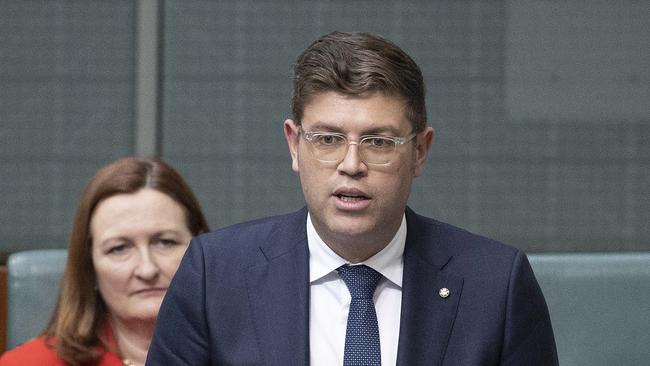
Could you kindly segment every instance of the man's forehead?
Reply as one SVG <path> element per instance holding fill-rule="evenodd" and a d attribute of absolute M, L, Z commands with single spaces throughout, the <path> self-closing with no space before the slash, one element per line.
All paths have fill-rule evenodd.
<path fill-rule="evenodd" d="M 350 96 L 337 93 L 324 93 L 315 97 L 306 105 L 301 123 L 306 130 L 317 130 L 347 133 L 348 131 L 366 134 L 379 133 L 403 133 L 411 127 L 405 109 L 405 104 L 402 99 L 375 93 L 371 95 L 359 96 Z"/>

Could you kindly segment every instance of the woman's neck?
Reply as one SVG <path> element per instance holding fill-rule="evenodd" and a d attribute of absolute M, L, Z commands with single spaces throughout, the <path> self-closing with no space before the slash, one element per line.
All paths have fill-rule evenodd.
<path fill-rule="evenodd" d="M 147 321 L 127 322 L 112 317 L 111 324 L 118 349 L 122 358 L 130 361 L 133 366 L 144 365 L 155 325 L 155 320 Z"/>

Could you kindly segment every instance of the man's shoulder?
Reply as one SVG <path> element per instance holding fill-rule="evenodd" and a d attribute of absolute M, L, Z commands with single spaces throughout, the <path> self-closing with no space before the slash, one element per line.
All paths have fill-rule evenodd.
<path fill-rule="evenodd" d="M 515 254 L 519 250 L 512 246 L 482 235 L 474 233 L 468 230 L 433 218 L 420 215 L 409 209 L 407 211 L 408 235 L 416 239 L 417 241 L 426 242 L 430 245 L 434 245 L 438 250 L 443 250 L 451 255 L 483 255 L 488 254 L 492 255 L 501 254 L 510 256 Z"/>
<path fill-rule="evenodd" d="M 257 219 L 235 224 L 203 234 L 202 234 L 195 239 L 202 243 L 212 245 L 227 246 L 238 245 L 236 246 L 246 245 L 247 243 L 259 245 L 260 240 L 266 240 L 278 237 L 298 237 L 305 234 L 307 212 L 305 207 L 295 212 L 272 216 Z"/>
<path fill-rule="evenodd" d="M 407 246 L 404 252 L 409 251 L 410 256 L 434 265 L 464 278 L 468 284 L 473 283 L 483 284 L 487 281 L 501 282 L 505 289 L 507 285 L 512 268 L 518 263 L 525 262 L 525 253 L 512 246 L 501 242 L 437 220 L 412 213 L 410 219 L 407 211 L 407 219 L 411 224 L 407 230 Z"/>

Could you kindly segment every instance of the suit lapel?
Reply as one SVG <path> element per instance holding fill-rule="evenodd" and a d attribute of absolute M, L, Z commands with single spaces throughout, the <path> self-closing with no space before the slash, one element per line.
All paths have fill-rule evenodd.
<path fill-rule="evenodd" d="M 306 209 L 291 216 L 287 222 L 280 224 L 277 229 L 260 247 L 265 259 L 263 262 L 250 268 L 247 274 L 247 283 L 253 316 L 253 320 L 264 363 L 271 365 L 307 365 L 309 361 L 309 291 L 308 248 L 305 229 Z"/>
<path fill-rule="evenodd" d="M 404 274 L 403 278 L 401 315 L 397 365 L 402 366 L 425 365 L 438 365 L 442 363 L 457 311 L 464 279 L 447 272 L 445 268 L 452 257 L 443 251 L 438 243 L 441 239 L 433 232 L 428 232 L 425 226 L 412 211 L 407 210 L 407 238 L 404 256 Z M 446 296 L 440 294 L 441 289 L 447 289 L 450 294 Z"/>
<path fill-rule="evenodd" d="M 288 217 L 260 246 L 264 260 L 248 269 L 246 278 L 252 312 L 253 322 L 264 363 L 271 365 L 309 365 L 309 254 L 305 229 L 306 208 L 297 213 Z M 402 366 L 427 365 L 438 365 L 442 363 L 456 315 L 463 286 L 463 279 L 446 270 L 446 266 L 453 258 L 443 251 L 440 242 L 444 240 L 412 211 L 407 208 L 407 220 L 408 230 L 404 255 L 404 271 L 402 293 L 402 305 L 397 365 Z M 449 289 L 449 296 L 443 298 L 438 292 L 443 288 Z"/>

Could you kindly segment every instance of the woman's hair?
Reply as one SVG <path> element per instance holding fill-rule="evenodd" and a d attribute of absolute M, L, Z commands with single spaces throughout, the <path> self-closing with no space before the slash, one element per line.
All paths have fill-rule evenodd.
<path fill-rule="evenodd" d="M 379 36 L 360 32 L 332 32 L 314 41 L 298 58 L 294 66 L 293 91 L 291 106 L 294 121 L 297 125 L 301 124 L 305 106 L 318 94 L 331 91 L 350 96 L 362 96 L 378 92 L 390 96 L 400 97 L 404 100 L 406 115 L 413 127 L 414 132 L 422 132 L 426 126 L 425 86 L 420 68 L 411 57 L 395 44 Z"/>
<path fill-rule="evenodd" d="M 186 215 L 186 225 L 193 236 L 209 231 L 207 223 L 199 204 L 191 190 L 180 175 L 171 167 L 161 160 L 154 159 L 122 158 L 100 169 L 90 181 L 83 192 L 75 217 L 69 244 L 67 262 L 54 312 L 44 333 L 48 342 L 54 339 L 54 346 L 59 356 L 67 362 L 74 365 L 95 361 L 100 355 L 99 347 L 108 348 L 107 340 L 103 337 L 102 332 L 107 320 L 107 308 L 96 287 L 96 276 L 91 254 L 92 240 L 90 229 L 90 222 L 95 209 L 101 201 L 114 195 L 134 193 L 144 188 L 154 189 L 167 195 L 183 207 Z"/>

